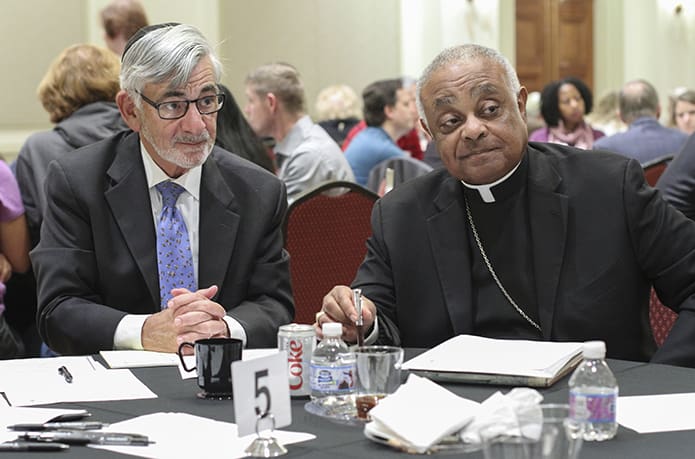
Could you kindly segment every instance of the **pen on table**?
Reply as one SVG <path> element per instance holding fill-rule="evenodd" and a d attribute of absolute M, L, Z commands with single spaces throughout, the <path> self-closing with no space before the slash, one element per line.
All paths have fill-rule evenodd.
<path fill-rule="evenodd" d="M 353 290 L 353 298 L 355 307 L 357 311 L 356 329 L 357 331 L 357 342 L 358 346 L 363 346 L 364 342 L 363 317 L 362 306 L 361 293 L 361 289 L 357 288 Z"/>
<path fill-rule="evenodd" d="M 67 383 L 72 383 L 73 381 L 73 377 L 71 373 L 69 371 L 66 366 L 61 366 L 58 370 L 59 374 L 61 374 L 64 378 Z"/>
<path fill-rule="evenodd" d="M 0 452 L 14 452 L 37 451 L 60 451 L 68 449 L 69 445 L 62 443 L 53 442 L 49 443 L 45 442 L 34 442 L 14 441 L 9 442 L 0 443 Z"/>
<path fill-rule="evenodd" d="M 30 432 L 19 435 L 19 439 L 24 440 L 44 442 L 55 442 L 78 445 L 94 444 L 111 445 L 130 445 L 145 446 L 152 443 L 147 436 L 139 434 L 108 432 L 72 431 L 50 431 L 48 432 Z"/>
<path fill-rule="evenodd" d="M 107 426 L 109 424 L 93 421 L 88 422 L 52 422 L 32 424 L 33 423 L 11 425 L 7 427 L 9 430 L 18 431 L 38 431 L 61 430 L 97 430 Z"/>

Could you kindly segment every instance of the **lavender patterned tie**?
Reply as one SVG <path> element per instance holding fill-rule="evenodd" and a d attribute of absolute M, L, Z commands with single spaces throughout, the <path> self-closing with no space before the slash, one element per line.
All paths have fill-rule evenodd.
<path fill-rule="evenodd" d="M 156 187 L 162 197 L 163 208 L 157 226 L 157 251 L 160 291 L 161 305 L 162 309 L 166 308 L 167 303 L 171 296 L 171 288 L 186 288 L 192 291 L 197 289 L 194 274 L 194 270 L 187 229 L 181 214 L 175 205 L 179 196 L 185 189 L 179 185 L 170 181 L 158 183 Z"/>

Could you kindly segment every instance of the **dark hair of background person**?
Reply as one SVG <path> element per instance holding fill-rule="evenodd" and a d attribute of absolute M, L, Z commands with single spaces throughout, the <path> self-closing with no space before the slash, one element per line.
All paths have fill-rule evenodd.
<path fill-rule="evenodd" d="M 573 77 L 568 77 L 563 79 L 551 82 L 544 87 L 541 96 L 541 114 L 546 123 L 550 127 L 557 127 L 561 118 L 559 106 L 559 97 L 558 95 L 560 87 L 565 84 L 570 84 L 576 88 L 584 101 L 585 109 L 584 115 L 590 114 L 593 106 L 593 100 L 591 91 L 584 82 L 577 78 Z"/>
<path fill-rule="evenodd" d="M 372 127 L 378 127 L 382 125 L 386 119 L 384 108 L 387 106 L 395 106 L 397 99 L 397 91 L 403 88 L 403 80 L 399 78 L 398 79 L 380 80 L 369 85 L 362 91 L 363 103 L 363 115 L 366 125 Z"/>
<path fill-rule="evenodd" d="M 221 93 L 225 94 L 225 100 L 221 110 L 217 114 L 217 127 L 216 144 L 222 148 L 257 164 L 271 172 L 275 173 L 275 168 L 273 162 L 261 140 L 254 132 L 244 117 L 232 94 L 226 86 L 220 84 L 218 86 Z"/>
<path fill-rule="evenodd" d="M 126 41 L 141 28 L 148 25 L 148 22 L 145 10 L 140 2 L 131 0 L 115 0 L 101 10 L 100 15 L 102 25 L 107 36 L 113 39 L 122 34 Z"/>

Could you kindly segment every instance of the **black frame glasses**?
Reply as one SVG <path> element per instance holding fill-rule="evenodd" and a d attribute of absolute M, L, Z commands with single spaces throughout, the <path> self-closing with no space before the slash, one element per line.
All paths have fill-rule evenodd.
<path fill-rule="evenodd" d="M 178 99 L 180 100 L 170 100 L 158 103 L 148 98 L 142 92 L 137 91 L 144 101 L 156 109 L 159 117 L 165 120 L 173 120 L 182 118 L 187 114 L 190 104 L 194 103 L 197 109 L 201 115 L 209 115 L 220 111 L 225 102 L 225 94 L 222 93 L 204 96 L 194 100 Z M 200 104 L 204 101 L 210 102 L 210 98 L 216 98 L 218 104 L 214 110 L 208 110 L 206 106 Z M 161 108 L 169 105 L 168 109 L 176 111 L 181 109 L 176 107 L 176 104 L 185 104 L 182 114 L 170 114 L 166 112 L 167 108 Z"/>

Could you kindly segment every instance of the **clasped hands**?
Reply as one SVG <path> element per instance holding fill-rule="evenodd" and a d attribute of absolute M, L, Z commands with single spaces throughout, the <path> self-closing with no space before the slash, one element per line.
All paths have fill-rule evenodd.
<path fill-rule="evenodd" d="M 321 328 L 323 323 L 332 322 L 338 322 L 343 324 L 343 340 L 349 343 L 353 343 L 357 342 L 357 330 L 355 324 L 358 318 L 356 309 L 353 300 L 353 291 L 347 286 L 336 286 L 324 297 L 321 311 L 317 313 L 314 327 L 318 338 L 323 339 Z M 364 296 L 362 298 L 362 305 L 363 327 L 365 332 L 371 329 L 376 317 L 376 308 L 373 302 Z"/>
<path fill-rule="evenodd" d="M 227 312 L 222 306 L 212 300 L 218 290 L 218 286 L 213 286 L 193 292 L 183 288 L 172 289 L 173 298 L 167 303 L 167 308 L 149 317 L 145 322 L 142 329 L 142 345 L 145 350 L 164 352 L 177 352 L 179 345 L 183 342 L 193 342 L 197 340 L 215 337 L 229 337 L 229 329 L 223 318 Z M 184 353 L 192 353 L 193 349 L 186 347 Z"/>

